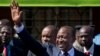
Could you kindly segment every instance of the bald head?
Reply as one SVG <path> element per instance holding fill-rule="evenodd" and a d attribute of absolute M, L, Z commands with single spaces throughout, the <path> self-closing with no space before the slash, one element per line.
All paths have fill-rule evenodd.
<path fill-rule="evenodd" d="M 43 29 L 41 34 L 42 38 L 41 39 L 43 44 L 47 42 L 54 43 L 55 41 L 56 36 L 57 32 L 57 27 L 53 25 L 49 25 L 47 26 Z"/>
<path fill-rule="evenodd" d="M 93 35 L 94 31 L 94 28 L 90 26 L 84 26 L 78 31 L 83 32 L 85 32 L 91 35 Z"/>
<path fill-rule="evenodd" d="M 74 31 L 74 29 L 72 27 L 68 26 L 62 26 L 59 31 L 67 32 L 66 33 L 67 35 L 67 33 L 72 35 L 73 37 L 74 33 L 73 35 Z"/>
<path fill-rule="evenodd" d="M 80 45 L 84 46 L 89 47 L 92 45 L 92 41 L 94 36 L 94 28 L 88 25 L 84 25 L 86 26 L 82 26 L 79 30 L 78 32 L 77 30 L 76 37 L 76 38 Z"/>

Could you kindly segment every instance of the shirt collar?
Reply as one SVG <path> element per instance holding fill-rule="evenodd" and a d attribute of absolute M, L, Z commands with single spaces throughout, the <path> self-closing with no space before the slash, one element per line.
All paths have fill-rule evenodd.
<path fill-rule="evenodd" d="M 64 54 L 64 51 L 61 50 L 61 54 Z"/>
<path fill-rule="evenodd" d="M 71 48 L 68 52 L 69 56 L 74 56 L 74 48 Z"/>
<path fill-rule="evenodd" d="M 70 56 L 74 56 L 74 48 L 72 48 L 68 51 L 68 55 Z M 64 54 L 63 50 L 62 52 L 61 50 L 61 54 Z"/>
<path fill-rule="evenodd" d="M 94 45 L 93 43 L 89 50 L 86 50 L 85 46 L 84 49 L 84 53 L 87 52 L 91 52 L 89 53 L 93 55 L 94 49 Z"/>

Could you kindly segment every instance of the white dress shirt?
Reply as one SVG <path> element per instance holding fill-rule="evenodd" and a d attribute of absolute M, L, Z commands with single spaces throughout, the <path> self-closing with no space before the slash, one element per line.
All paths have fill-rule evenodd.
<path fill-rule="evenodd" d="M 93 56 L 94 50 L 94 43 L 90 48 L 88 51 L 84 46 L 84 54 L 86 52 L 90 52 L 90 56 Z"/>
<path fill-rule="evenodd" d="M 74 48 L 71 48 L 68 52 L 69 56 L 74 56 Z"/>
<path fill-rule="evenodd" d="M 24 28 L 24 26 L 22 22 L 20 27 L 19 27 L 15 25 L 14 26 L 15 31 L 16 29 L 16 33 L 20 33 Z"/>

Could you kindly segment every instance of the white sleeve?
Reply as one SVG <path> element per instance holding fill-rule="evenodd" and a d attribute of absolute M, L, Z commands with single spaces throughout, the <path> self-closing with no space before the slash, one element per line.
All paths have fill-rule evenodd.
<path fill-rule="evenodd" d="M 16 25 L 14 25 L 14 30 L 15 28 L 16 33 L 20 33 L 24 28 L 24 26 L 22 22 L 20 27 L 19 27 Z"/>

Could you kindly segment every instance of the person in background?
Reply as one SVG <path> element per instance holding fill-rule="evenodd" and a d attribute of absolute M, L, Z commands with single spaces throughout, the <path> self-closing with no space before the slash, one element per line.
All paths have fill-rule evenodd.
<path fill-rule="evenodd" d="M 42 44 L 49 43 L 51 43 L 55 45 L 56 36 L 57 32 L 57 27 L 53 25 L 47 25 L 47 26 L 43 28 L 41 35 L 41 40 Z"/>
<path fill-rule="evenodd" d="M 1 21 L 0 19 L 0 56 L 27 56 L 27 51 L 28 51 L 25 47 L 25 46 L 21 40 L 17 38 L 14 38 L 14 34 L 15 32 L 12 25 L 11 25 L 10 21 L 6 19 L 2 19 Z"/>
<path fill-rule="evenodd" d="M 44 27 L 41 34 L 41 40 L 42 44 L 46 49 L 49 55 L 52 56 L 53 56 L 53 52 L 55 49 L 56 48 L 55 43 L 57 32 L 57 27 L 53 25 L 49 25 L 45 27 Z"/>
<path fill-rule="evenodd" d="M 89 25 L 85 25 L 81 27 L 76 33 L 76 39 L 79 45 L 82 47 L 81 52 L 84 53 L 84 56 L 100 56 L 100 52 L 99 54 L 100 50 L 100 46 L 97 45 L 93 43 L 94 33 L 94 27 L 92 27 Z M 75 49 L 78 50 L 79 52 L 79 49 Z"/>

